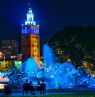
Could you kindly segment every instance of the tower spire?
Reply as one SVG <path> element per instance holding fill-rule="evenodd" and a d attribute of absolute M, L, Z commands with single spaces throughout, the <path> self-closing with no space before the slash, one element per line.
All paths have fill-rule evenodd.
<path fill-rule="evenodd" d="M 30 2 L 28 2 L 28 8 L 30 8 Z"/>
<path fill-rule="evenodd" d="M 30 6 L 30 0 L 29 0 L 28 5 L 28 9 L 29 7 L 27 14 L 26 13 L 27 17 L 25 21 L 25 25 L 36 25 L 36 22 L 34 20 L 34 15 L 32 10 Z"/>
<path fill-rule="evenodd" d="M 28 6 L 30 9 L 30 0 L 28 0 Z"/>

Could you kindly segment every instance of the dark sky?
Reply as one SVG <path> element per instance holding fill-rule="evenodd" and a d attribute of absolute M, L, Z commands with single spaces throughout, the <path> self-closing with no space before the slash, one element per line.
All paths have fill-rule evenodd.
<path fill-rule="evenodd" d="M 64 28 L 66 26 L 78 25 L 85 26 L 94 26 L 95 24 L 95 0 L 30 0 L 31 7 L 32 8 L 35 15 L 35 20 L 39 21 L 40 25 L 40 31 L 41 39 L 42 41 L 46 41 L 59 30 Z M 24 20 L 25 19 L 28 8 L 28 2 L 29 0 L 0 0 L 0 40 L 5 39 L 19 39 L 20 41 L 21 25 L 21 24 Z"/>

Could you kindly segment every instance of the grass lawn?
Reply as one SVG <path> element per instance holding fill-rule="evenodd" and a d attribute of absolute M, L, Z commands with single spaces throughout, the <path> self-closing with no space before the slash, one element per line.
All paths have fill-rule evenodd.
<path fill-rule="evenodd" d="M 95 97 L 95 94 L 70 94 L 66 95 L 68 94 L 65 94 L 61 95 L 52 95 L 40 96 L 16 96 L 19 97 Z M 1 97 L 17 97 L 15 96 L 0 96 Z"/>

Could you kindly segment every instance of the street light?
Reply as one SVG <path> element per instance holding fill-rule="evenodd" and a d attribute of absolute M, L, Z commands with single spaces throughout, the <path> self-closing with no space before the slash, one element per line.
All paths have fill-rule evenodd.
<path fill-rule="evenodd" d="M 2 57 L 2 52 L 0 52 L 0 60 Z"/>

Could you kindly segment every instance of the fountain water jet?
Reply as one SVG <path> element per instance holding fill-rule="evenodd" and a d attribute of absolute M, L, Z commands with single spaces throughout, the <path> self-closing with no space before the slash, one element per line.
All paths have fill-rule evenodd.
<path fill-rule="evenodd" d="M 21 70 L 23 73 L 27 74 L 27 77 L 36 77 L 38 73 L 39 69 L 38 65 L 34 59 L 35 58 L 30 58 L 26 60 L 23 64 Z"/>

